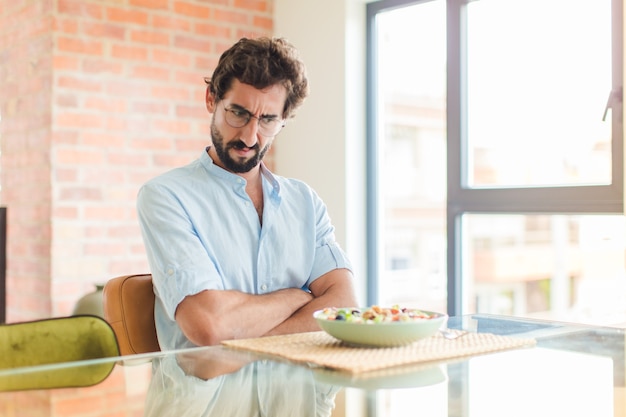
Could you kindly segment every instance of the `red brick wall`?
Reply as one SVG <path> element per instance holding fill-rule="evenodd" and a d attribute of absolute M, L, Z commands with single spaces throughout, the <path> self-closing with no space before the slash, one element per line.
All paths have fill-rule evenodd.
<path fill-rule="evenodd" d="M 50 297 L 51 277 L 51 179 L 53 175 L 50 158 L 53 77 L 52 68 L 53 53 L 52 8 L 51 2 L 16 0 L 0 2 L 0 187 L 0 204 L 8 207 L 7 218 L 8 235 L 7 262 L 8 321 L 46 316 L 50 315 L 52 301 Z"/>
<path fill-rule="evenodd" d="M 8 321 L 70 314 L 77 299 L 100 283 L 116 275 L 148 271 L 135 214 L 135 195 L 141 183 L 159 173 L 194 159 L 207 143 L 209 119 L 204 107 L 204 76 L 209 75 L 220 53 L 240 37 L 272 34 L 272 0 L 67 0 L 45 1 L 14 0 L 0 5 L 0 101 L 1 185 L 0 204 L 8 206 Z"/>

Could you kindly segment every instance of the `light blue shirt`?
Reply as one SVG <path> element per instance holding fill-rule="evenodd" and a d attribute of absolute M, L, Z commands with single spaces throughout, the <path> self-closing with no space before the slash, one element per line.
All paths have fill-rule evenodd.
<path fill-rule="evenodd" d="M 330 417 L 335 406 L 336 395 L 342 388 L 318 381 L 312 369 L 280 362 L 266 361 L 253 362 L 232 373 L 205 380 L 185 373 L 178 364 L 174 355 L 153 359 L 153 372 L 145 403 L 144 417 L 174 416 L 179 417 L 259 417 L 263 416 L 282 417 Z"/>
<path fill-rule="evenodd" d="M 237 290 L 253 294 L 263 294 L 286 288 L 306 288 L 316 279 L 335 268 L 352 268 L 345 254 L 335 240 L 334 229 L 324 204 L 317 194 L 303 182 L 274 175 L 262 164 L 264 203 L 262 228 L 254 205 L 245 191 L 246 181 L 241 177 L 218 167 L 204 150 L 199 159 L 186 166 L 172 170 L 149 181 L 140 189 L 137 202 L 138 215 L 156 294 L 155 319 L 158 338 L 162 350 L 193 346 L 176 324 L 174 317 L 177 306 L 186 297 L 208 289 L 217 290 Z"/>

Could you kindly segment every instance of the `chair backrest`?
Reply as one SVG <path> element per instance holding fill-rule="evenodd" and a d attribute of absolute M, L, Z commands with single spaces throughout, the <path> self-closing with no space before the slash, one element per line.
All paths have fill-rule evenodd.
<path fill-rule="evenodd" d="M 117 277 L 110 280 L 105 284 L 103 295 L 104 316 L 115 332 L 118 342 L 121 355 L 128 355 L 160 351 L 155 327 L 154 314 L 155 296 L 152 284 L 152 274 L 137 274 Z"/>
<path fill-rule="evenodd" d="M 99 383 L 107 377 L 113 369 L 116 361 L 104 361 L 91 364 L 88 372 L 78 372 L 70 367 L 44 367 L 47 365 L 87 360 L 119 357 L 119 352 L 116 336 L 110 324 L 100 317 L 87 315 L 50 318 L 39 320 L 0 325 L 0 370 L 30 367 L 45 366 L 39 369 L 33 368 L 26 372 L 18 372 L 0 375 L 0 391 L 88 386 Z"/>

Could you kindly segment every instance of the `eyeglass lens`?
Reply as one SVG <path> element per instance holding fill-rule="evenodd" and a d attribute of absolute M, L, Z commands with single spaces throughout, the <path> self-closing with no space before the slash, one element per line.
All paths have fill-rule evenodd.
<path fill-rule="evenodd" d="M 239 128 L 246 126 L 253 118 L 258 120 L 258 129 L 259 133 L 265 136 L 275 136 L 284 126 L 284 121 L 273 117 L 257 117 L 253 115 L 248 111 L 244 109 L 239 109 L 227 108 L 224 106 L 226 122 L 232 127 Z"/>

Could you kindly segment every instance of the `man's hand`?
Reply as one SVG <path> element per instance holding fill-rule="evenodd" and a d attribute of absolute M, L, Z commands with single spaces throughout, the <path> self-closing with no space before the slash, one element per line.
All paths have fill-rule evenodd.
<path fill-rule="evenodd" d="M 325 274 L 314 281 L 310 287 L 313 298 L 307 303 L 300 308 L 291 316 L 274 328 L 269 331 L 266 335 L 274 335 L 313 331 L 321 330 L 313 317 L 313 313 L 318 310 L 328 307 L 358 307 L 356 296 L 353 284 L 353 277 L 351 272 L 346 269 L 335 269 Z"/>

